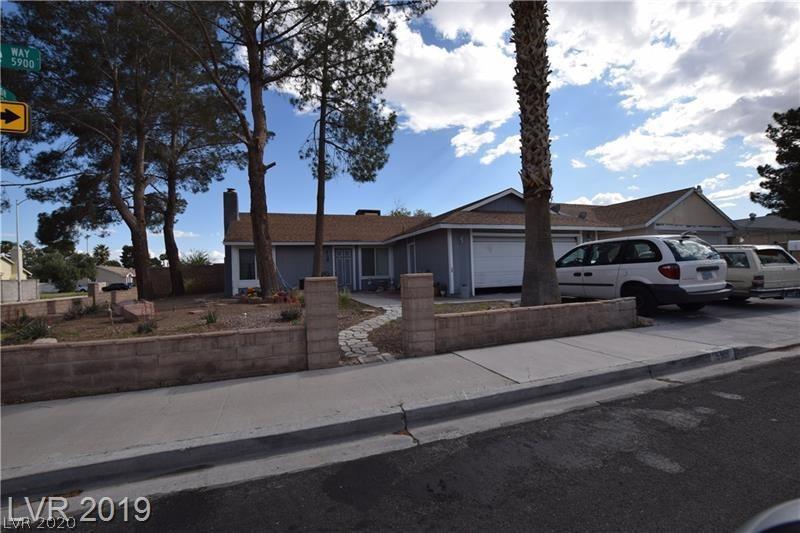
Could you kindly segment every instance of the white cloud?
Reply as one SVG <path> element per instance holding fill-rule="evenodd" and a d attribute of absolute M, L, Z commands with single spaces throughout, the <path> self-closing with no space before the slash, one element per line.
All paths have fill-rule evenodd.
<path fill-rule="evenodd" d="M 462 130 L 455 136 L 451 140 L 451 144 L 455 149 L 455 153 L 456 157 L 462 157 L 466 155 L 470 155 L 476 153 L 482 145 L 495 141 L 495 134 L 491 130 L 477 135 L 474 130 L 468 128 Z"/>
<path fill-rule="evenodd" d="M 763 190 L 759 187 L 760 179 L 753 179 L 737 187 L 718 190 L 706 195 L 710 200 L 724 202 L 722 203 L 744 198 L 749 198 L 750 192 L 759 192 Z"/>
<path fill-rule="evenodd" d="M 587 166 L 586 164 L 581 161 L 577 159 L 573 158 L 570 162 L 572 168 L 579 169 L 586 168 Z"/>
<path fill-rule="evenodd" d="M 632 167 L 642 167 L 660 161 L 672 161 L 680 165 L 693 159 L 708 159 L 708 153 L 718 152 L 724 148 L 724 138 L 710 133 L 694 133 L 683 135 L 653 135 L 641 129 L 637 129 L 621 137 L 585 152 L 587 156 L 595 158 L 611 171 L 620 171 Z"/>
<path fill-rule="evenodd" d="M 513 80 L 514 59 L 500 44 L 482 45 L 469 42 L 451 50 L 425 43 L 420 33 L 412 31 L 406 22 L 399 20 L 397 31 L 398 42 L 395 54 L 394 69 L 385 93 L 389 102 L 400 109 L 403 119 L 403 125 L 417 132 L 451 127 L 474 128 L 487 124 L 497 127 L 516 114 L 518 109 Z M 441 10 L 449 11 L 452 7 L 443 2 L 434 7 L 429 16 L 435 21 L 444 22 L 438 14 Z M 457 26 L 445 24 L 445 31 L 453 32 Z M 479 16 L 474 10 L 471 15 Z M 479 32 L 475 27 L 469 30 Z"/>
<path fill-rule="evenodd" d="M 702 180 L 699 184 L 703 191 L 712 190 L 712 191 L 716 189 L 727 182 L 726 180 L 729 178 L 729 174 L 725 173 L 720 173 L 716 175 Z"/>
<path fill-rule="evenodd" d="M 724 203 L 716 204 L 718 208 L 724 208 L 735 207 L 737 204 L 733 202 L 728 202 Z"/>
<path fill-rule="evenodd" d="M 637 191 L 641 188 L 635 185 L 631 185 L 627 187 L 627 190 L 633 191 Z"/>
<path fill-rule="evenodd" d="M 224 254 L 225 253 L 218 250 L 213 250 L 209 252 L 209 257 L 212 263 L 223 263 L 225 258 Z"/>
<path fill-rule="evenodd" d="M 488 150 L 480 160 L 481 164 L 487 165 L 491 163 L 500 156 L 508 154 L 520 154 L 520 145 L 521 139 L 520 135 L 513 135 L 508 137 L 503 141 L 492 149 Z"/>
<path fill-rule="evenodd" d="M 636 198 L 632 196 L 625 196 L 624 194 L 616 192 L 606 192 L 604 193 L 597 193 L 591 198 L 584 196 L 582 196 L 566 203 L 574 204 L 595 205 L 608 205 L 623 202 Z"/>
<path fill-rule="evenodd" d="M 175 237 L 178 238 L 194 238 L 199 237 L 199 235 L 195 233 L 190 231 L 174 230 Z"/>

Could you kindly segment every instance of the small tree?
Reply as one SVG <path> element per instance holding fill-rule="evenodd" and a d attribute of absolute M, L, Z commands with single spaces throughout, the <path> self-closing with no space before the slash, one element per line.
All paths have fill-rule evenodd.
<path fill-rule="evenodd" d="M 429 217 L 433 215 L 429 212 L 420 208 L 413 211 L 398 203 L 388 214 L 389 216 L 408 217 Z"/>
<path fill-rule="evenodd" d="M 120 257 L 120 261 L 123 267 L 128 268 L 133 268 L 134 264 L 134 251 L 133 246 L 129 245 L 123 245 Z"/>
<path fill-rule="evenodd" d="M 790 220 L 800 221 L 800 108 L 794 108 L 782 113 L 776 113 L 772 116 L 778 126 L 769 124 L 765 133 L 776 145 L 776 162 L 781 166 L 762 165 L 757 168 L 757 172 L 764 180 L 759 185 L 768 192 L 751 192 L 751 200 L 769 209 L 777 215 Z"/>
<path fill-rule="evenodd" d="M 192 250 L 182 258 L 182 262 L 191 265 L 212 265 L 208 252 L 200 250 Z"/>
<path fill-rule="evenodd" d="M 99 244 L 94 247 L 93 251 L 93 255 L 96 265 L 104 265 L 109 261 L 110 257 L 110 252 L 109 247 L 103 244 Z"/>

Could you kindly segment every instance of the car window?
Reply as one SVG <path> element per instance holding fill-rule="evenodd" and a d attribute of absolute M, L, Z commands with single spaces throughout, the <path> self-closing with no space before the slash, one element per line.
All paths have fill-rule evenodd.
<path fill-rule="evenodd" d="M 588 246 L 581 246 L 564 255 L 556 264 L 557 267 L 569 267 L 582 266 L 584 262 L 588 248 Z"/>
<path fill-rule="evenodd" d="M 628 241 L 623 252 L 622 259 L 622 263 L 635 263 L 656 262 L 661 261 L 662 257 L 661 252 L 655 244 L 649 241 L 641 240 L 643 241 Z"/>
<path fill-rule="evenodd" d="M 620 255 L 623 245 L 622 241 L 617 242 L 600 243 L 592 245 L 588 254 L 588 259 L 587 264 L 592 266 L 597 265 L 619 264 Z"/>
<path fill-rule="evenodd" d="M 680 262 L 685 261 L 716 259 L 720 258 L 719 254 L 707 243 L 698 239 L 664 239 L 665 243 L 672 252 L 676 261 Z"/>
<path fill-rule="evenodd" d="M 793 260 L 787 253 L 782 250 L 776 249 L 761 249 L 755 251 L 762 265 L 783 265 L 794 264 Z"/>
<path fill-rule="evenodd" d="M 749 261 L 745 252 L 730 252 L 724 251 L 720 253 L 720 254 L 727 264 L 728 268 L 740 268 L 749 269 L 750 265 Z"/>

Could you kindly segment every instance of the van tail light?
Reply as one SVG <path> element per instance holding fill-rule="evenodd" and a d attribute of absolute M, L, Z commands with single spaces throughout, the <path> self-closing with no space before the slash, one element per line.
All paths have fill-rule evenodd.
<path fill-rule="evenodd" d="M 763 288 L 764 284 L 764 276 L 762 275 L 757 275 L 753 277 L 752 286 L 754 288 Z"/>
<path fill-rule="evenodd" d="M 672 263 L 674 264 L 668 264 L 662 265 L 658 267 L 659 272 L 665 277 L 669 279 L 678 280 L 680 279 L 680 265 Z"/>

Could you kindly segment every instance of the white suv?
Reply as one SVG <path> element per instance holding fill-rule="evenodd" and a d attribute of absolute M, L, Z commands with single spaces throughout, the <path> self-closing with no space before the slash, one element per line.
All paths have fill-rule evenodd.
<path fill-rule="evenodd" d="M 695 237 L 684 235 L 673 236 L 638 236 L 595 241 L 583 244 L 566 253 L 556 263 L 559 287 L 563 296 L 605 299 L 630 296 L 635 297 L 639 314 L 646 316 L 652 314 L 657 306 L 676 304 L 683 310 L 692 311 L 702 308 L 707 302 L 726 299 L 730 295 L 732 288 L 726 281 L 727 265 L 711 245 Z"/>

